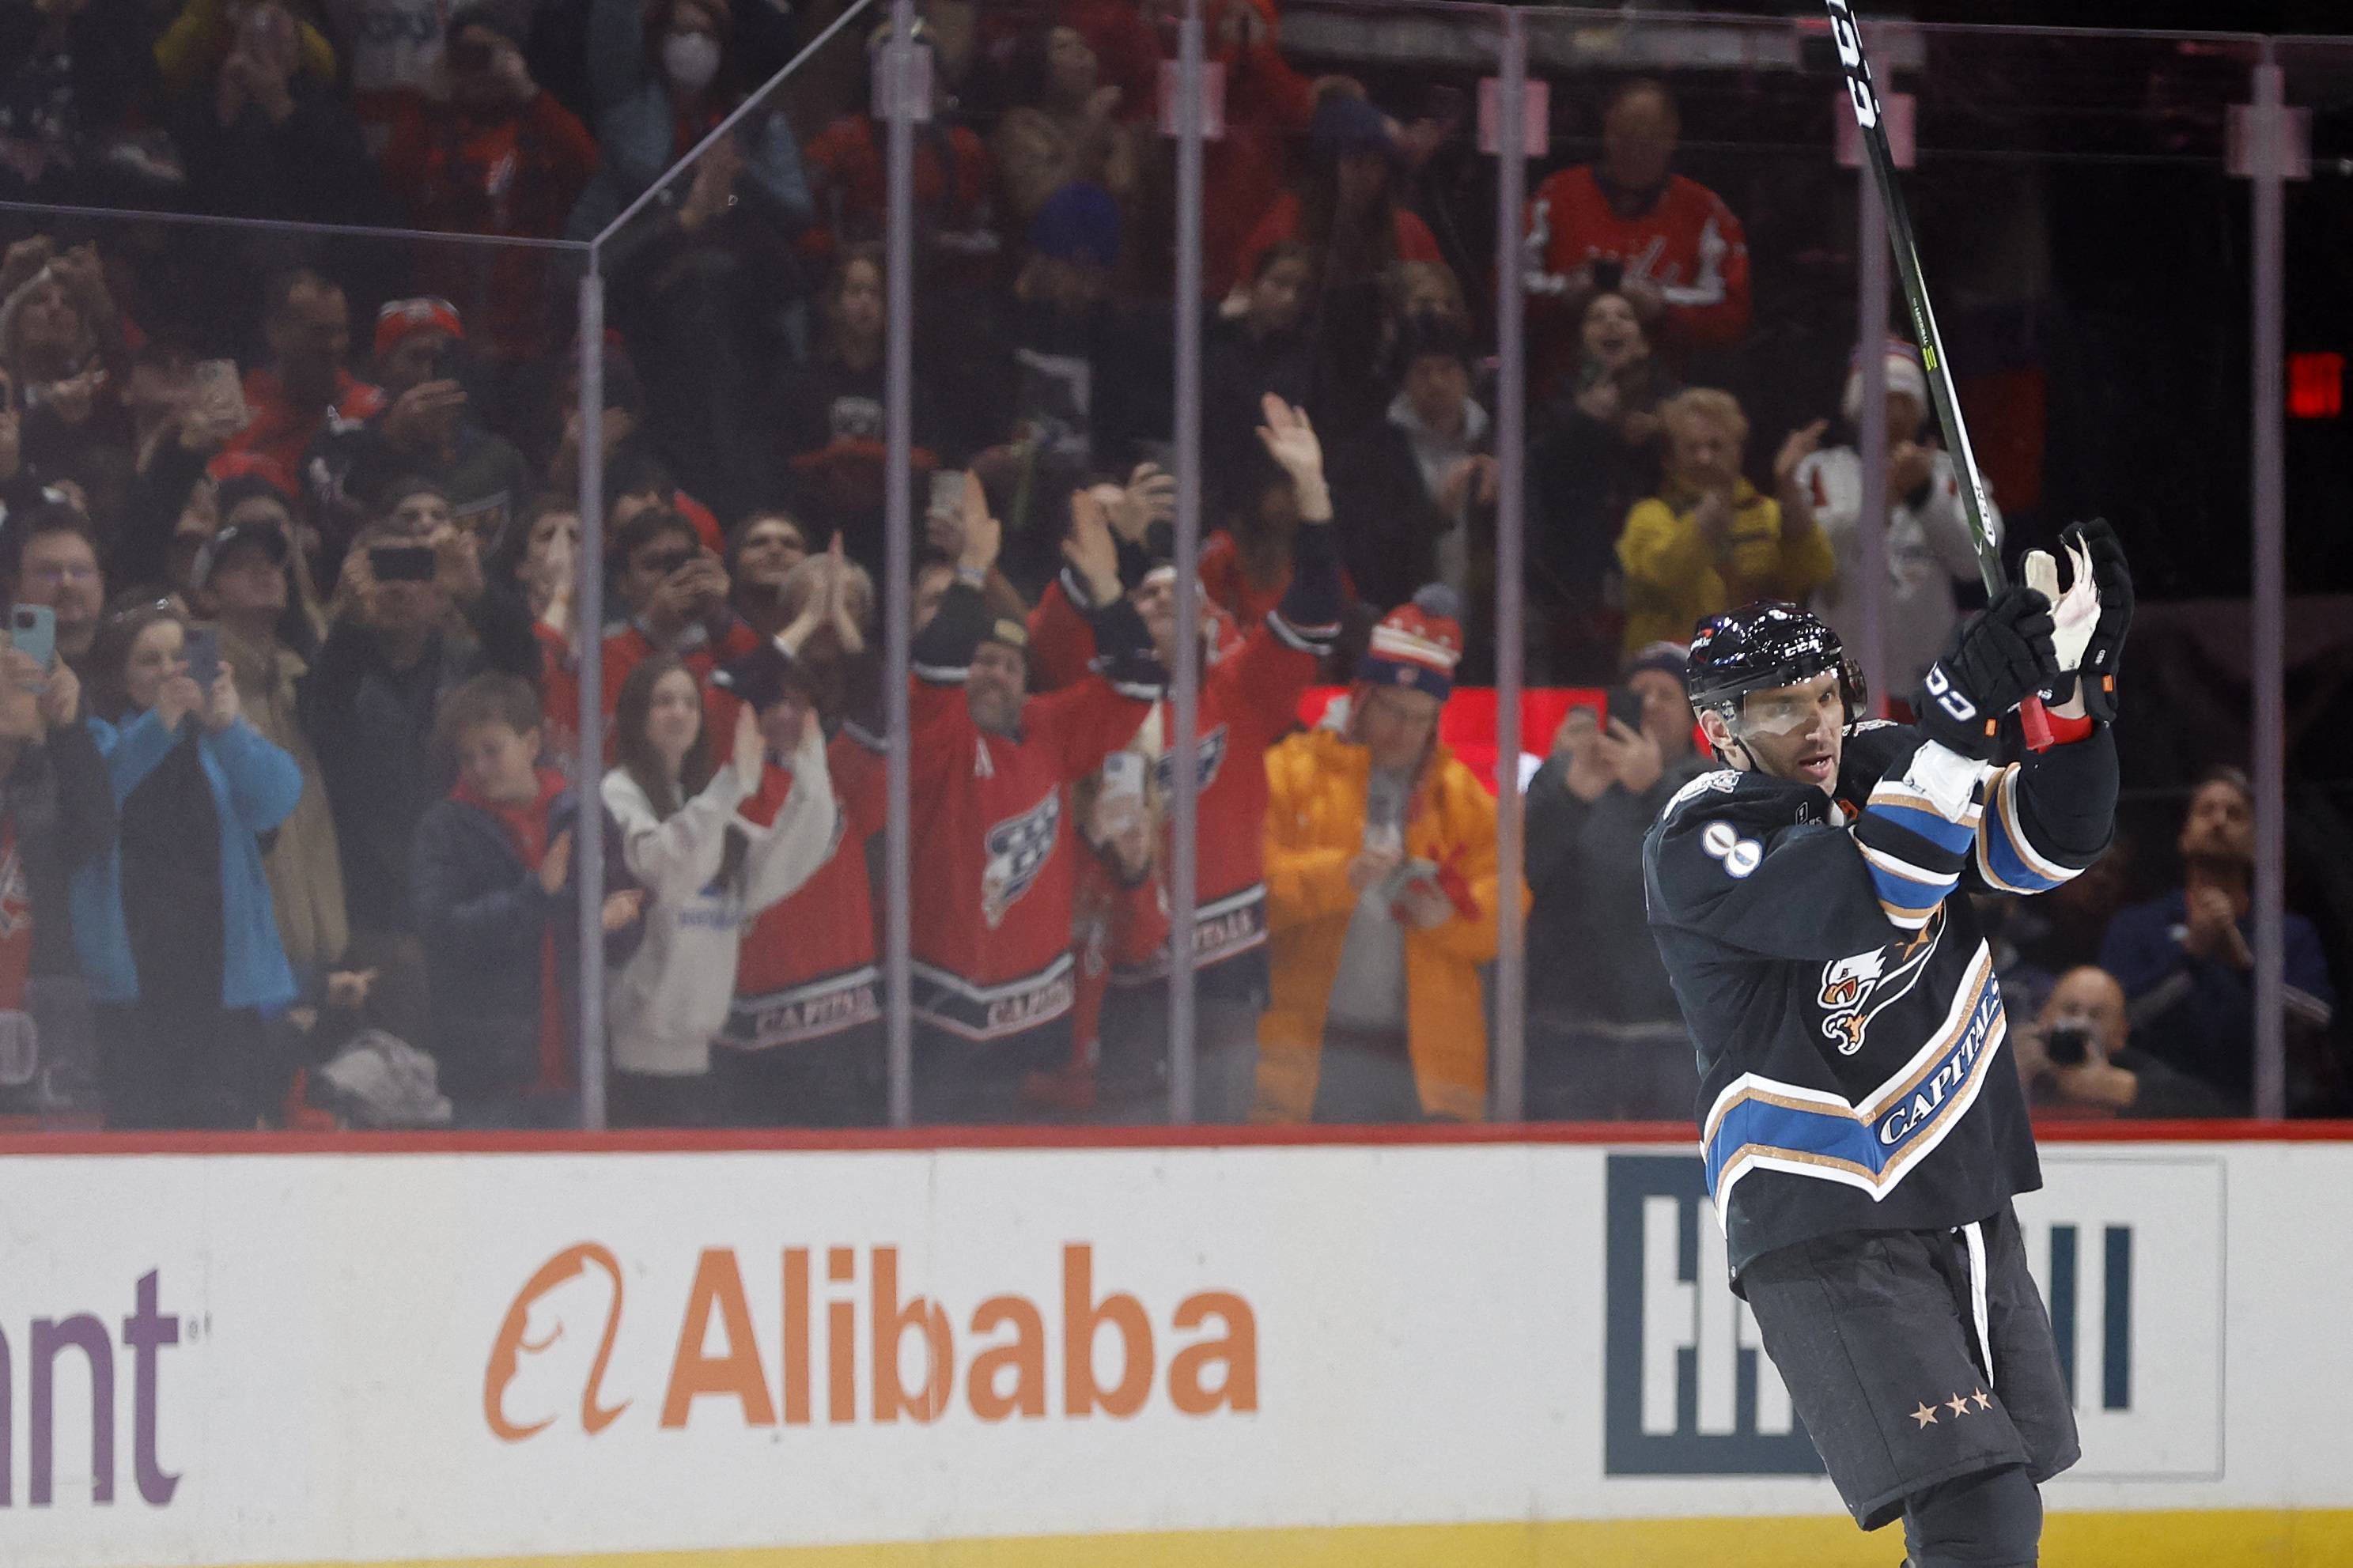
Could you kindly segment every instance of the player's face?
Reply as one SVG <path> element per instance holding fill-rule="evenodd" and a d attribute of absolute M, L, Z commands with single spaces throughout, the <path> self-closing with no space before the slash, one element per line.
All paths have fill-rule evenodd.
<path fill-rule="evenodd" d="M 1844 716 L 1843 698 L 1836 671 L 1825 671 L 1799 684 L 1749 693 L 1735 737 L 1746 751 L 1757 769 L 1770 775 L 1814 785 L 1828 795 L 1834 793 L 1843 738 Z"/>

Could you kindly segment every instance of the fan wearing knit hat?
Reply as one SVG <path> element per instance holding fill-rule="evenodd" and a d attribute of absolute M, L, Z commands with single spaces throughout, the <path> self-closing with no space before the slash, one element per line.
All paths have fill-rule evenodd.
<path fill-rule="evenodd" d="M 1929 406 L 1926 369 L 1915 347 L 1892 337 L 1884 344 L 1888 474 L 1886 482 L 1885 573 L 1881 622 L 1883 665 L 1874 679 L 1888 692 L 1913 692 L 1949 640 L 1958 618 L 1955 584 L 1975 583 L 1979 574 L 1953 462 L 1925 428 Z M 1861 349 L 1852 362 L 1841 405 L 1847 425 L 1859 432 L 1855 443 L 1815 448 L 1821 423 L 1794 434 L 1784 449 L 1780 500 L 1785 521 L 1809 514 L 1836 555 L 1837 574 L 1811 595 L 1810 605 L 1853 650 L 1863 648 L 1862 530 L 1863 472 L 1858 446 L 1863 403 Z M 1998 545 L 2002 533 L 1999 511 L 1989 506 L 1986 521 Z"/>
<path fill-rule="evenodd" d="M 1261 1026 L 1256 1121 L 1475 1121 L 1484 1115 L 1487 1048 L 1479 970 L 1496 952 L 1495 801 L 1474 773 L 1437 741 L 1437 724 L 1462 654 L 1462 635 L 1453 592 L 1431 584 L 1376 626 L 1345 710 L 1270 751 L 1266 847 L 1271 1002 Z"/>

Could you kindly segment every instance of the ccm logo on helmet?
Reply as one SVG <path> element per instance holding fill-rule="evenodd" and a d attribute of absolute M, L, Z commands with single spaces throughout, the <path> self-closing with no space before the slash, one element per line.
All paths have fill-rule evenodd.
<path fill-rule="evenodd" d="M 1736 879 L 1745 878 L 1756 871 L 1762 859 L 1762 846 L 1755 839 L 1740 837 L 1730 825 L 1720 821 L 1708 824 L 1703 830 L 1701 843 L 1706 853 L 1722 863 L 1726 873 Z"/>

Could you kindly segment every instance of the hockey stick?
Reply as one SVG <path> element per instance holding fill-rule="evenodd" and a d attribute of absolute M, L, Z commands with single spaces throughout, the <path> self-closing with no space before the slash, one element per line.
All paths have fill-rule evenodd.
<path fill-rule="evenodd" d="M 1849 0 L 1825 0 L 1833 39 L 1860 131 L 1880 194 L 1894 262 L 1926 370 L 1930 397 L 1940 430 L 1957 468 L 1961 500 L 1981 577 L 1989 596 L 1999 595 L 2008 584 L 2000 553 L 1987 525 L 1989 504 L 1983 477 L 1972 452 L 1948 364 L 1935 321 L 1908 212 L 1898 181 L 1880 103 Z M 2047 713 L 2040 697 L 2031 694 L 2019 708 L 2027 745 L 2039 752 L 2053 743 Z"/>

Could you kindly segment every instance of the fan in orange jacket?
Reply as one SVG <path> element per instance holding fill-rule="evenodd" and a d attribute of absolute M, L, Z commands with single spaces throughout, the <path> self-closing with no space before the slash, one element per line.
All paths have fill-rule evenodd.
<path fill-rule="evenodd" d="M 1451 591 L 1433 585 L 1377 626 L 1344 714 L 1276 746 L 1266 758 L 1270 794 L 1265 832 L 1272 1000 L 1260 1027 L 1255 1121 L 1435 1118 L 1473 1121 L 1485 1114 L 1487 1048 L 1480 967 L 1496 955 L 1499 874 L 1495 848 L 1495 803 L 1472 772 L 1436 741 L 1437 720 L 1462 647 Z M 1350 1040 L 1402 1036 L 1402 1064 L 1373 1058 L 1350 1061 L 1345 1073 L 1391 1080 L 1368 1097 L 1358 1081 L 1342 1100 L 1326 1078 L 1325 1035 L 1345 1015 Z M 1396 819 L 1372 808 L 1387 780 L 1402 783 Z M 1402 954 L 1402 994 L 1384 960 L 1384 945 Z"/>

